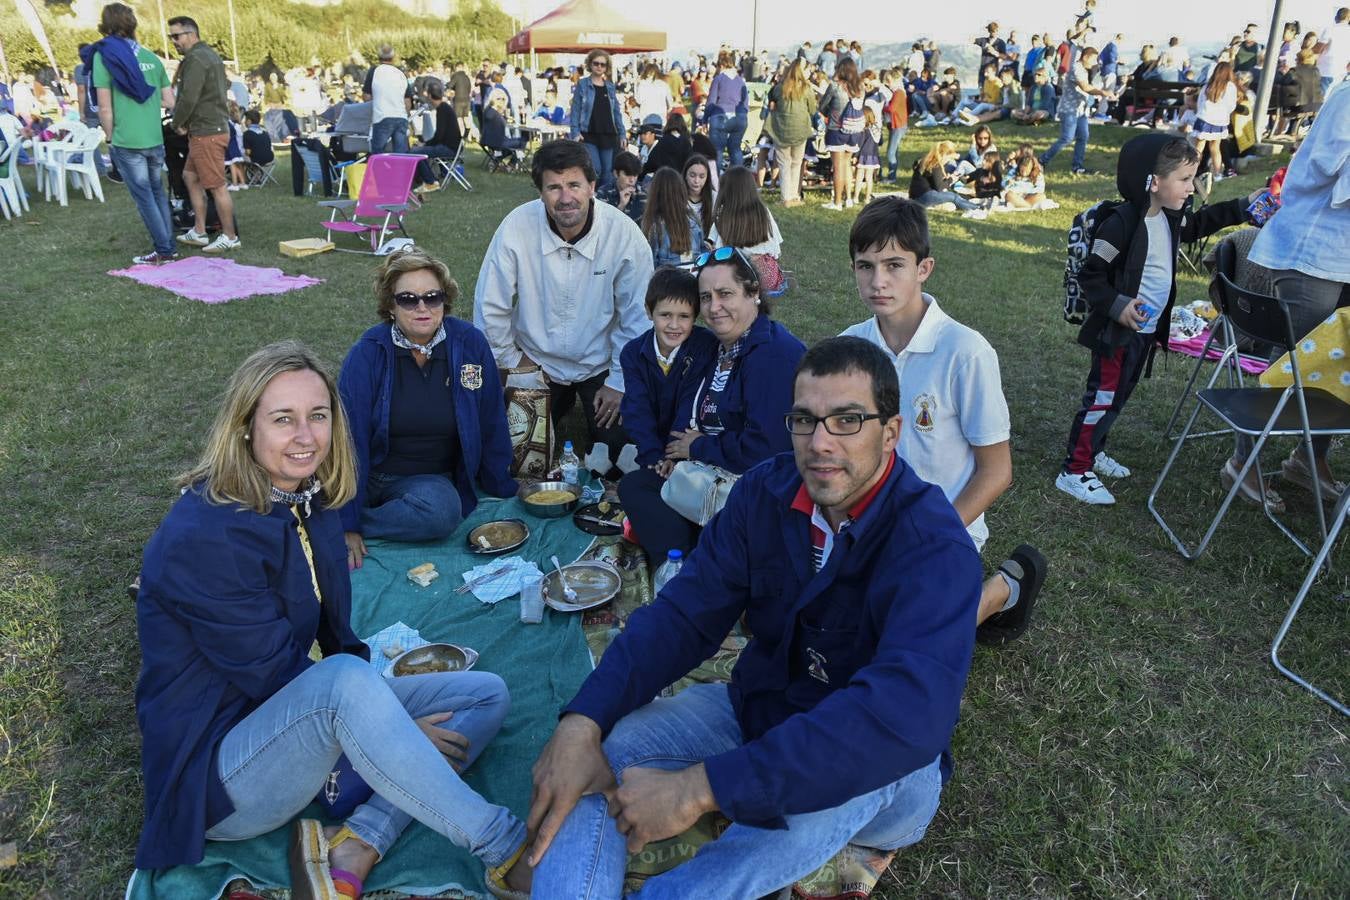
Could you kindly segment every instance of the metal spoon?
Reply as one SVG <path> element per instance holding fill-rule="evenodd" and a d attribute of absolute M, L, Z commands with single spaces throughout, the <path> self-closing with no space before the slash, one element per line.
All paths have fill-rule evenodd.
<path fill-rule="evenodd" d="M 576 600 L 578 594 L 567 583 L 562 568 L 556 555 L 552 555 L 551 560 L 559 576 L 559 580 L 563 590 L 565 598 L 570 602 Z"/>

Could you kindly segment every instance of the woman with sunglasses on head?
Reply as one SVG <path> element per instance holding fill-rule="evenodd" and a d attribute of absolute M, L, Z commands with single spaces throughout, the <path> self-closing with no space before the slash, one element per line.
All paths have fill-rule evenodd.
<path fill-rule="evenodd" d="M 446 314 L 459 291 L 445 264 L 415 249 L 390 256 L 377 271 L 375 285 L 379 323 L 365 332 L 345 357 L 338 387 L 350 420 L 358 467 L 355 499 L 341 510 L 351 568 L 359 567 L 366 552 L 364 537 L 414 542 L 440 539 L 450 534 L 476 506 L 475 486 L 494 496 L 510 497 L 518 487 L 509 474 L 512 453 L 499 374 L 485 335 L 471 324 Z"/>
<path fill-rule="evenodd" d="M 694 396 L 676 414 L 677 427 L 666 448 L 665 458 L 652 467 L 625 474 L 619 485 L 620 497 L 640 544 L 653 561 L 664 560 L 671 549 L 688 554 L 697 540 L 700 528 L 664 503 L 660 490 L 677 462 L 688 459 L 709 463 L 738 475 L 779 453 L 791 451 L 791 439 L 782 422 L 792 405 L 793 373 L 806 348 L 797 337 L 770 317 L 769 301 L 760 295 L 760 275 L 751 260 L 738 248 L 724 247 L 697 256 L 694 270 L 698 278 L 700 315 L 720 344 L 715 360 Z"/>
<path fill-rule="evenodd" d="M 572 139 L 582 141 L 591 157 L 593 167 L 600 179 L 599 187 L 605 186 L 612 178 L 612 159 L 626 133 L 622 118 L 622 112 L 611 73 L 611 58 L 605 50 L 595 49 L 587 54 L 584 67 L 586 73 L 573 88 L 570 117 Z"/>
<path fill-rule="evenodd" d="M 459 777 L 498 732 L 510 705 L 506 685 L 487 672 L 444 672 L 385 679 L 369 662 L 370 650 L 353 632 L 351 588 L 338 508 L 347 508 L 358 490 L 355 452 L 333 378 L 302 344 L 284 340 L 253 353 L 232 375 L 198 463 L 177 480 L 182 493 L 146 547 L 136 608 L 142 662 L 134 700 L 142 741 L 145 818 L 134 864 L 142 870 L 201 863 L 208 841 L 245 841 L 284 826 L 321 794 L 343 824 L 326 827 L 316 819 L 300 819 L 293 824 L 289 858 L 293 898 L 360 897 L 367 876 L 414 818 L 485 862 L 489 889 L 498 896 L 523 897 L 528 890 L 528 866 L 518 863 L 526 838 L 525 823 L 472 790 Z M 359 778 L 339 777 L 336 798 L 329 778 L 344 755 Z"/>

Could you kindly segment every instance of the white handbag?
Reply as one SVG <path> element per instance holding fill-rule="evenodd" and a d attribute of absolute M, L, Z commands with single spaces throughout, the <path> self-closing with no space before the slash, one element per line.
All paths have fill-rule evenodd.
<path fill-rule="evenodd" d="M 685 518 L 701 526 L 706 525 L 724 506 L 731 489 L 740 476 L 716 465 L 692 460 L 683 460 L 676 464 L 661 489 L 661 499 L 672 509 Z"/>

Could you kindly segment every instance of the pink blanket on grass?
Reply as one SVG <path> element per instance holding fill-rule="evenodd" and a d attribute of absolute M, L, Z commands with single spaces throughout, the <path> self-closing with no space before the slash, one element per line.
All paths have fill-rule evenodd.
<path fill-rule="evenodd" d="M 215 304 L 256 295 L 280 294 L 322 283 L 322 279 L 287 275 L 279 269 L 241 265 L 232 260 L 199 256 L 193 256 L 162 265 L 136 265 L 122 270 L 112 270 L 107 274 L 129 278 L 146 285 L 163 288 L 185 298 Z"/>
<path fill-rule="evenodd" d="M 1171 339 L 1168 345 L 1170 349 L 1194 357 L 1200 357 L 1209 336 L 1209 331 L 1207 330 L 1186 341 Z M 1239 364 L 1242 371 L 1249 374 L 1259 374 L 1265 371 L 1269 365 L 1267 361 L 1244 355 L 1239 355 Z M 1217 360 L 1223 355 L 1217 344 L 1211 346 L 1205 357 L 1210 360 Z"/>

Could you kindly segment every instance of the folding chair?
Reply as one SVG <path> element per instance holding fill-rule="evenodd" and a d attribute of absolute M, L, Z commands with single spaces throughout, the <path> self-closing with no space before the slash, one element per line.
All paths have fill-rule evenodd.
<path fill-rule="evenodd" d="M 275 157 L 270 163 L 260 164 L 250 160 L 246 162 L 245 175 L 247 185 L 252 188 L 265 186 L 269 183 L 278 184 L 274 175 L 276 163 Z"/>
<path fill-rule="evenodd" d="M 1202 368 L 1209 362 L 1209 354 L 1217 339 L 1222 342 L 1223 353 L 1220 359 L 1226 362 L 1229 388 L 1240 388 L 1244 383 L 1237 348 L 1237 339 L 1231 324 L 1221 310 L 1212 323 L 1207 341 L 1173 410 L 1164 430 L 1165 440 L 1174 440 L 1176 436 L 1173 430 L 1180 417 L 1182 410 L 1191 396 L 1192 389 Z M 1215 275 L 1211 285 L 1216 285 L 1219 274 L 1227 276 L 1230 281 L 1236 277 L 1237 253 L 1232 243 L 1228 241 L 1223 241 L 1215 247 Z M 1214 431 L 1192 433 L 1189 438 L 1207 437 L 1231 433 L 1231 428 Z"/>
<path fill-rule="evenodd" d="M 1310 590 L 1320 575 L 1336 542 L 1350 509 L 1350 491 L 1346 491 L 1338 502 L 1332 516 L 1333 523 L 1320 548 L 1275 637 L 1270 652 L 1270 660 L 1278 671 L 1328 704 L 1345 716 L 1350 716 L 1350 708 L 1296 673 L 1286 666 L 1279 658 L 1279 649 Z M 1339 602 L 1345 602 L 1345 594 L 1337 598 Z"/>
<path fill-rule="evenodd" d="M 408 154 L 374 154 L 366 160 L 366 167 L 358 199 L 320 201 L 318 206 L 331 210 L 329 220 L 322 224 L 327 230 L 368 236 L 373 253 L 390 236 L 395 228 L 404 235 L 409 236 L 403 221 L 405 213 L 414 206 L 409 199 L 417 163 L 424 157 Z M 381 221 L 362 221 L 363 218 Z"/>
<path fill-rule="evenodd" d="M 296 146 L 296 150 L 299 154 L 304 164 L 306 179 L 306 193 L 312 193 L 317 185 L 322 189 L 324 178 L 321 159 L 318 153 L 308 147 Z M 333 175 L 329 180 L 336 184 L 337 178 Z"/>
<path fill-rule="evenodd" d="M 1267 341 L 1290 355 L 1293 384 L 1281 391 L 1265 387 L 1214 388 L 1226 359 L 1221 360 L 1206 387 L 1195 394 L 1199 400 L 1149 495 L 1147 507 L 1184 558 L 1193 559 L 1202 554 L 1251 470 L 1256 466 L 1264 514 L 1306 555 L 1314 555 L 1307 545 L 1273 514 L 1265 502 L 1265 485 L 1259 464 L 1260 452 L 1270 436 L 1298 436 L 1301 440 L 1309 472 L 1317 472 L 1311 437 L 1350 433 L 1350 406 L 1329 392 L 1303 385 L 1288 308 L 1281 300 L 1238 288 L 1226 275 L 1218 273 L 1221 309 L 1236 331 L 1259 341 Z M 1233 431 L 1255 438 L 1254 446 L 1198 545 L 1192 550 L 1174 532 L 1157 510 L 1155 501 L 1202 409 L 1210 410 Z M 1320 480 L 1314 476 L 1312 483 L 1320 536 L 1324 544 L 1328 534 Z M 1225 357 L 1236 352 L 1235 347 L 1225 352 Z"/>
<path fill-rule="evenodd" d="M 471 192 L 473 188 L 467 177 L 463 164 L 464 149 L 467 143 L 467 139 L 462 139 L 453 158 L 449 159 L 438 157 L 428 158 L 434 168 L 439 169 L 439 179 L 442 189 L 452 180 L 459 185 L 467 192 Z"/>

